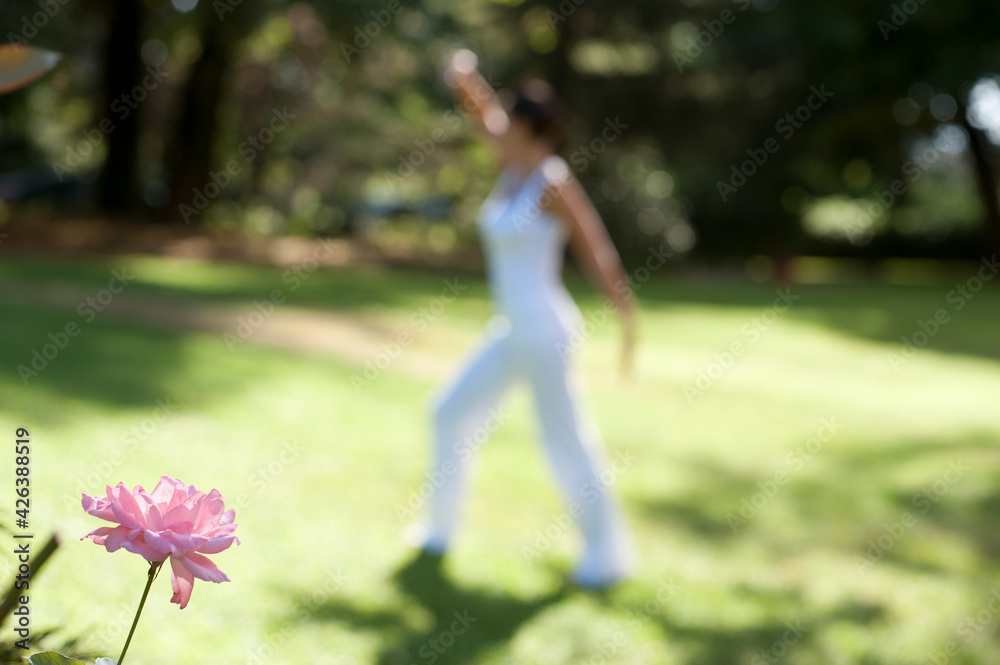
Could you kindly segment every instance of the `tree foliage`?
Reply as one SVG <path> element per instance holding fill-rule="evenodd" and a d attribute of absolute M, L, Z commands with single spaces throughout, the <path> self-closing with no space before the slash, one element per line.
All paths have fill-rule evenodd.
<path fill-rule="evenodd" d="M 497 169 L 487 149 L 474 137 L 438 76 L 439 62 L 450 49 L 465 45 L 480 54 L 484 74 L 500 88 L 532 75 L 551 79 L 577 115 L 565 153 L 597 203 L 617 243 L 636 262 L 658 243 L 704 256 L 789 255 L 802 252 L 863 255 L 974 256 L 1000 245 L 994 145 L 982 120 L 970 123 L 970 91 L 1000 73 L 999 7 L 984 0 L 797 3 L 774 0 L 645 0 L 405 1 L 176 0 L 171 4 L 107 0 L 5 0 L 4 15 L 16 17 L 6 37 L 67 52 L 66 64 L 41 84 L 0 101 L 0 133 L 7 172 L 49 164 L 52 200 L 128 212 L 137 219 L 223 225 L 261 234 L 324 234 L 408 227 L 433 230 L 428 241 L 446 247 L 472 238 L 472 219 Z M 162 73 L 151 86 L 150 70 Z"/>

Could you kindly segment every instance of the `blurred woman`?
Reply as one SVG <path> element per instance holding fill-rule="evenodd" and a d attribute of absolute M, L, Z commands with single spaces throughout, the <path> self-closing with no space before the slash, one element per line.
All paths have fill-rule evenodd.
<path fill-rule="evenodd" d="M 599 478 L 606 467 L 603 442 L 583 406 L 583 386 L 571 367 L 572 337 L 582 324 L 582 316 L 561 281 L 562 258 L 567 241 L 587 273 L 614 305 L 626 333 L 621 364 L 626 373 L 631 363 L 635 334 L 632 293 L 618 255 L 593 204 L 556 151 L 566 123 L 566 112 L 548 83 L 529 80 L 504 103 L 477 70 L 476 57 L 469 51 L 458 51 L 448 58 L 443 77 L 494 147 L 503 172 L 481 210 L 478 225 L 485 249 L 492 297 L 498 314 L 489 324 L 483 341 L 455 379 L 436 398 L 434 413 L 434 477 L 442 483 L 431 497 L 429 523 L 421 545 L 427 554 L 444 554 L 452 541 L 460 513 L 472 454 L 478 441 L 497 426 L 494 409 L 513 382 L 526 379 L 532 390 L 545 450 L 583 536 L 584 553 L 571 578 L 576 585 L 587 587 L 608 587 L 627 575 L 632 564 L 630 539 L 610 490 Z"/>

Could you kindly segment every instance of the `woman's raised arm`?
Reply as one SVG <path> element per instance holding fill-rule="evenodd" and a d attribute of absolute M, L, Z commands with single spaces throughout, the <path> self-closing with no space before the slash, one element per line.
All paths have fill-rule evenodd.
<path fill-rule="evenodd" d="M 461 106 L 472 115 L 479 130 L 483 132 L 496 146 L 502 141 L 510 126 L 510 120 L 497 94 L 489 83 L 478 71 L 478 58 L 469 50 L 459 50 L 449 55 L 446 59 L 442 74 L 442 78 L 448 86 L 452 88 L 457 99 Z"/>

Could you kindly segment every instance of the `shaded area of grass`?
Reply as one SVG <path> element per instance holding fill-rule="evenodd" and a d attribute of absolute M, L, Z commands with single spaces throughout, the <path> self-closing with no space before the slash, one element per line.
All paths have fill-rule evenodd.
<path fill-rule="evenodd" d="M 437 556 L 417 555 L 394 571 L 391 581 L 410 601 L 417 604 L 431 616 L 429 629 L 417 630 L 409 627 L 401 615 L 388 609 L 372 610 L 354 606 L 341 600 L 331 600 L 319 606 L 310 616 L 311 621 L 345 622 L 356 630 L 368 630 L 389 636 L 376 656 L 376 662 L 387 665 L 433 660 L 444 665 L 474 662 L 490 649 L 501 648 L 514 637 L 518 630 L 544 608 L 558 602 L 567 592 L 562 588 L 546 595 L 526 600 L 505 593 L 464 587 L 454 583 L 442 569 L 443 561 Z"/>

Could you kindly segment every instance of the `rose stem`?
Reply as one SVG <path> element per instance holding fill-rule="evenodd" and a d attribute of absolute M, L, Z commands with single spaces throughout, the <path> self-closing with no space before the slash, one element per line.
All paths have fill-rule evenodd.
<path fill-rule="evenodd" d="M 126 653 L 131 641 L 147 597 L 152 583 L 155 578 L 158 571 L 164 562 L 151 562 L 146 585 L 130 630 L 121 654 L 117 662 L 118 665 L 122 665 Z"/>

